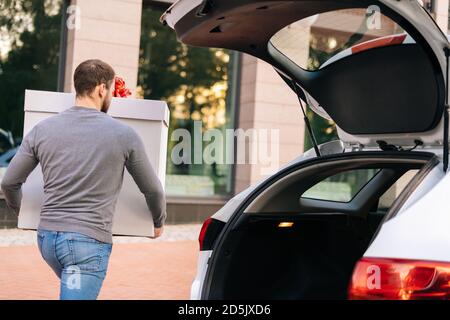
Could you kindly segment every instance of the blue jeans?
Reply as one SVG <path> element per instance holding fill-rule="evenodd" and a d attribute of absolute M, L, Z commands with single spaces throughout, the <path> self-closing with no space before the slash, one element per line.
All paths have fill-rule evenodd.
<path fill-rule="evenodd" d="M 38 230 L 37 234 L 38 246 L 42 256 L 47 263 L 53 270 L 60 280 L 60 300 L 93 300 L 97 299 L 105 277 L 112 248 L 112 244 L 102 242 L 82 234 L 70 232 L 61 232 L 42 230 Z"/>

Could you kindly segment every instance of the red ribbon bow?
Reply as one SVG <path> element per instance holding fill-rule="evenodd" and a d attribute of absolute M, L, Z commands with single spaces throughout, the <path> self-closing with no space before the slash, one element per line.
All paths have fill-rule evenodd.
<path fill-rule="evenodd" d="M 113 94 L 114 97 L 117 97 L 126 98 L 132 94 L 130 90 L 129 89 L 125 87 L 125 81 L 120 77 L 116 77 L 115 80 L 115 90 Z"/>

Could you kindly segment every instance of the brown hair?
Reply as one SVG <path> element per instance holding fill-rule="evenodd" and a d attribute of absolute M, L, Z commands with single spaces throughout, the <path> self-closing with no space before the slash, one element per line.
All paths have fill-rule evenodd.
<path fill-rule="evenodd" d="M 76 92 L 77 97 L 88 95 L 92 93 L 96 86 L 103 84 L 105 84 L 108 90 L 110 88 L 115 77 L 115 72 L 112 67 L 108 64 L 100 60 L 95 59 L 82 62 L 76 69 L 74 75 L 74 84 Z"/>

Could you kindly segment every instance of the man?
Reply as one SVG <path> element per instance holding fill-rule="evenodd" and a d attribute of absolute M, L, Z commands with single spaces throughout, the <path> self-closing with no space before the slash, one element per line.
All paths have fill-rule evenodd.
<path fill-rule="evenodd" d="M 21 206 L 21 186 L 39 162 L 41 164 L 44 181 L 44 196 L 37 235 L 39 249 L 44 259 L 60 279 L 60 299 L 96 299 L 99 293 L 106 274 L 109 258 L 112 248 L 112 223 L 115 206 L 122 183 L 125 166 L 143 194 L 153 218 L 155 228 L 154 236 L 159 237 L 163 232 L 163 227 L 166 217 L 166 206 L 163 188 L 146 155 L 142 141 L 133 129 L 107 115 L 114 89 L 115 73 L 111 66 L 99 60 L 88 60 L 78 66 L 74 74 L 74 82 L 76 93 L 75 106 L 37 124 L 24 138 L 19 150 L 11 162 L 1 184 L 8 206 L 18 214 Z"/>

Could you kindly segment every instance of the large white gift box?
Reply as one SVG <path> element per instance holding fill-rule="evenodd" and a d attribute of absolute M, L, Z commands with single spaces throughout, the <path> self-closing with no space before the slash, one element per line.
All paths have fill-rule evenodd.
<path fill-rule="evenodd" d="M 165 102 L 149 100 L 125 98 L 113 98 L 108 114 L 133 128 L 143 140 L 149 159 L 163 186 L 165 185 L 165 180 L 167 145 L 169 118 L 169 110 Z M 117 202 L 113 225 L 113 235 L 139 236 L 153 236 L 153 221 L 144 197 L 138 188 L 130 174 L 125 169 L 123 185 Z M 71 93 L 61 93 L 41 91 L 26 90 L 24 106 L 25 115 L 24 124 L 24 137 L 38 122 L 74 106 L 75 95 Z M 22 229 L 37 229 L 39 223 L 41 206 L 43 197 L 43 180 L 41 168 L 39 165 L 31 174 L 22 188 L 23 196 L 18 225 Z"/>

